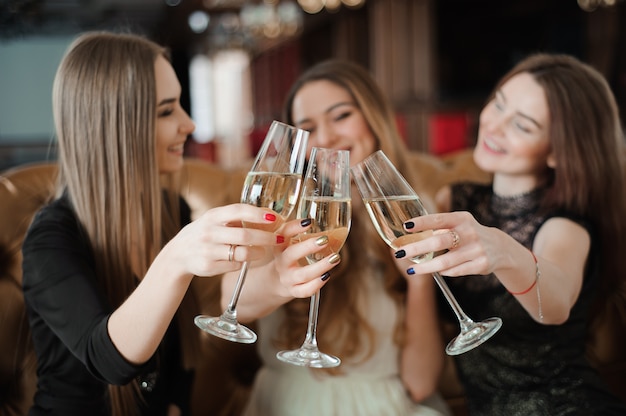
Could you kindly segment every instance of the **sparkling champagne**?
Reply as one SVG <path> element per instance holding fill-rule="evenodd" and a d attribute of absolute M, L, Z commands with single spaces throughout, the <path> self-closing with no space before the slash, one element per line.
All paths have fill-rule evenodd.
<path fill-rule="evenodd" d="M 351 198 L 345 198 L 325 197 L 313 196 L 306 196 L 300 201 L 299 212 L 301 218 L 312 218 L 312 226 L 304 233 L 300 237 L 301 241 L 311 238 L 317 238 L 324 234 L 329 237 L 329 244 L 322 250 L 307 257 L 308 263 L 313 263 L 333 253 L 338 253 L 344 244 L 348 234 L 351 222 Z"/>
<path fill-rule="evenodd" d="M 354 181 L 358 188 L 369 215 L 378 233 L 387 245 L 396 250 L 400 247 L 410 242 L 419 241 L 433 234 L 433 230 L 411 233 L 404 230 L 404 223 L 409 220 L 427 214 L 419 198 L 411 186 L 382 151 L 378 150 L 351 168 Z M 438 272 L 432 272 L 434 279 L 457 317 L 461 330 L 460 334 L 447 345 L 446 352 L 450 355 L 457 355 L 470 350 L 480 345 L 498 331 L 502 324 L 502 319 L 495 317 L 478 322 L 474 322 L 461 308 L 442 275 Z M 433 258 L 438 252 L 422 254 L 409 259 L 415 263 L 420 263 Z"/>
<path fill-rule="evenodd" d="M 366 209 L 378 233 L 387 244 L 395 250 L 404 245 L 424 239 L 432 235 L 432 230 L 413 233 L 408 233 L 403 226 L 406 221 L 412 218 L 423 215 L 424 209 L 419 199 L 414 196 L 390 196 L 381 198 L 363 199 Z M 419 263 L 433 258 L 433 253 L 431 252 L 413 257 L 409 260 Z"/>
<path fill-rule="evenodd" d="M 269 172 L 249 172 L 246 178 L 242 192 L 241 198 L 241 202 L 259 207 L 270 208 L 280 215 L 275 222 L 269 224 L 245 223 L 245 227 L 261 229 L 268 231 L 275 231 L 291 214 L 298 200 L 302 180 L 300 175 L 296 174 L 273 173 Z"/>

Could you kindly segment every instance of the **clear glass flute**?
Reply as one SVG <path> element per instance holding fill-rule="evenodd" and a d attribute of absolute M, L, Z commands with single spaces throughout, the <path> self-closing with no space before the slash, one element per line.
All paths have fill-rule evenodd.
<path fill-rule="evenodd" d="M 397 170 L 383 152 L 379 150 L 352 168 L 351 172 L 369 215 L 378 233 L 387 244 L 395 250 L 409 243 L 418 241 L 432 235 L 432 230 L 415 233 L 410 233 L 405 230 L 403 225 L 409 219 L 428 214 L 418 196 L 402 175 Z M 502 320 L 496 316 L 480 322 L 475 322 L 467 316 L 454 297 L 442 276 L 438 273 L 433 273 L 433 277 L 453 310 L 459 322 L 461 331 L 446 347 L 447 354 L 456 355 L 466 352 L 480 345 L 496 333 L 502 325 Z M 428 253 L 410 258 L 415 264 L 434 258 L 435 253 Z"/>
<path fill-rule="evenodd" d="M 277 121 L 273 121 L 253 165 L 246 178 L 241 197 L 242 203 L 273 209 L 281 217 L 269 226 L 264 224 L 263 229 L 271 231 L 275 231 L 291 214 L 297 203 L 300 191 L 305 160 L 309 132 Z M 250 329 L 238 323 L 236 308 L 248 269 L 248 262 L 244 262 L 235 286 L 234 292 L 226 309 L 221 316 L 215 317 L 200 315 L 195 317 L 194 322 L 201 329 L 211 334 L 227 340 L 243 343 L 254 343 L 258 336 Z M 243 227 L 254 227 L 261 228 L 258 224 L 243 223 Z"/>
<path fill-rule="evenodd" d="M 338 253 L 343 245 L 348 235 L 351 223 L 350 175 L 349 166 L 349 151 L 318 148 L 313 147 L 310 157 L 301 197 L 297 209 L 298 218 L 312 218 L 312 226 L 300 236 L 301 241 L 312 238 L 328 237 L 328 242 L 325 249 L 306 257 L 310 265 L 334 253 Z M 342 361 L 337 357 L 321 352 L 318 347 L 316 337 L 320 290 L 311 296 L 308 323 L 304 342 L 299 349 L 281 351 L 277 353 L 277 359 L 294 365 L 318 368 L 327 368 L 339 366 Z"/>

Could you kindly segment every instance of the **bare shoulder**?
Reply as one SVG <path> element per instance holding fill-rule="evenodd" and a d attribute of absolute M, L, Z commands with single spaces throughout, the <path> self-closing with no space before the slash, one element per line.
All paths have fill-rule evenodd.
<path fill-rule="evenodd" d="M 590 248 L 591 242 L 591 238 L 589 232 L 584 226 L 570 219 L 562 217 L 553 217 L 546 221 L 539 229 L 533 244 L 533 250 L 546 256 L 551 257 L 561 257 L 566 258 L 579 257 L 586 258 Z"/>

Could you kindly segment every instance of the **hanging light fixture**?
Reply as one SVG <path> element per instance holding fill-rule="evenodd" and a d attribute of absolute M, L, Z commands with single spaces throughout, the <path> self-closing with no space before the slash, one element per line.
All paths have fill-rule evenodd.
<path fill-rule="evenodd" d="M 279 3 L 275 1 L 266 1 L 259 4 L 247 3 L 241 8 L 240 17 L 241 23 L 244 30 L 250 32 L 253 36 L 273 39 L 281 37 L 288 37 L 293 36 L 298 33 L 302 26 L 302 10 L 292 1 L 283 1 Z"/>
<path fill-rule="evenodd" d="M 306 12 L 310 14 L 314 14 L 319 12 L 325 9 L 331 12 L 337 11 L 342 5 L 351 8 L 357 8 L 362 6 L 365 2 L 365 0 L 298 0 L 298 3 L 302 9 Z"/>
<path fill-rule="evenodd" d="M 608 7 L 615 6 L 619 2 L 623 0 L 577 0 L 579 7 L 585 11 L 592 12 L 601 7 Z"/>

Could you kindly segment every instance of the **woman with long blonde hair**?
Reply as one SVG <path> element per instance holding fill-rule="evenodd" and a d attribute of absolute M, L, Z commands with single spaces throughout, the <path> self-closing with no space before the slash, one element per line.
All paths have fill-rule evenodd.
<path fill-rule="evenodd" d="M 199 311 L 190 285 L 194 276 L 213 276 L 240 268 L 242 262 L 262 256 L 265 245 L 275 246 L 280 237 L 270 232 L 240 229 L 241 221 L 268 223 L 277 219 L 272 211 L 240 204 L 210 209 L 191 223 L 189 207 L 179 195 L 176 178 L 183 167 L 183 145 L 195 126 L 180 104 L 181 87 L 164 48 L 138 35 L 101 32 L 83 34 L 72 43 L 58 68 L 53 87 L 53 109 L 58 142 L 60 178 L 57 198 L 37 213 L 23 243 L 23 288 L 34 348 L 37 358 L 37 388 L 30 414 L 95 415 L 188 415 L 193 361 L 201 333 L 193 324 L 193 315 Z"/>

